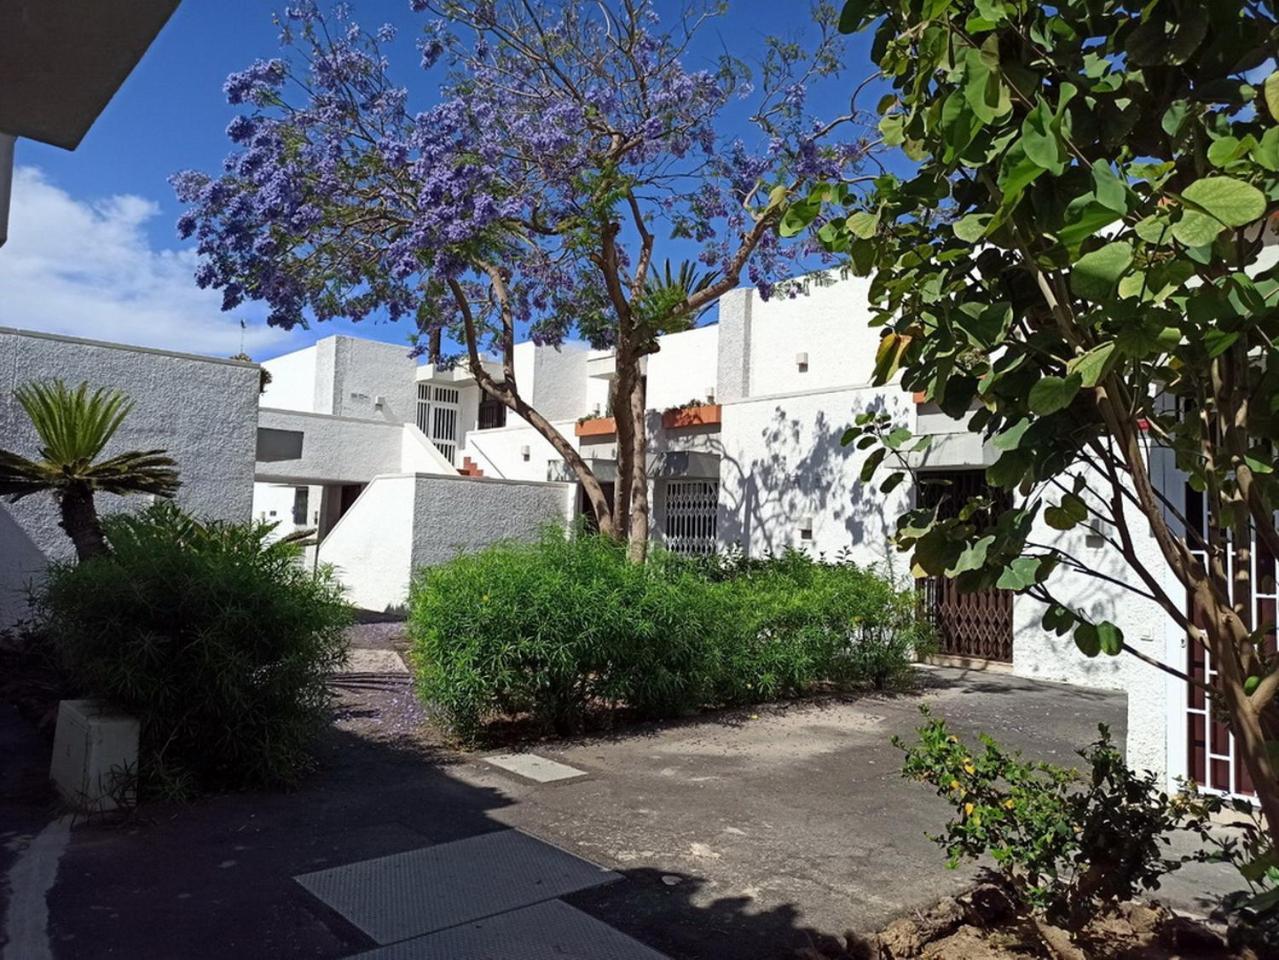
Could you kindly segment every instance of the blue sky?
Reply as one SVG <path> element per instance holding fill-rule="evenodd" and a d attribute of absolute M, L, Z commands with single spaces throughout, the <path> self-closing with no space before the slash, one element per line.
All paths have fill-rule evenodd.
<path fill-rule="evenodd" d="M 190 278 L 195 261 L 188 245 L 178 240 L 173 226 L 180 212 L 166 179 L 183 167 L 217 171 L 230 146 L 223 133 L 235 111 L 225 101 L 221 86 L 227 74 L 278 50 L 271 14 L 278 4 L 256 0 L 185 0 L 75 152 L 19 140 L 8 244 L 0 250 L 0 324 L 146 345 L 225 355 L 244 347 L 256 359 L 266 359 L 339 331 L 407 343 L 408 326 L 373 321 L 319 324 L 290 332 L 266 328 L 256 305 L 221 314 L 219 294 L 198 290 Z M 711 25 L 703 39 L 702 56 L 708 56 L 721 44 L 739 56 L 750 57 L 767 33 L 797 34 L 808 26 L 808 5 L 794 0 L 730 0 L 730 14 Z M 392 21 L 401 33 L 390 56 L 396 79 L 409 87 L 411 109 L 430 104 L 436 80 L 421 73 L 411 44 L 425 18 L 408 10 L 408 0 L 358 0 L 350 7 L 366 27 Z M 841 81 L 817 90 L 813 106 L 824 115 L 846 110 L 847 92 L 871 72 L 867 35 L 848 39 L 847 71 Z M 872 110 L 876 98 L 868 92 L 861 106 Z M 694 50 L 689 65 L 696 66 L 699 52 Z M 782 8 L 792 19 L 779 21 Z"/>

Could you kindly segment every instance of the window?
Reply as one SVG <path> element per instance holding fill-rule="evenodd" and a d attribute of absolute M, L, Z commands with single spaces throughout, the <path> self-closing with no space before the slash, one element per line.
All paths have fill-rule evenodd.
<path fill-rule="evenodd" d="M 305 526 L 307 522 L 309 490 L 307 487 L 296 487 L 295 492 L 292 514 L 292 521 L 295 526 Z"/>
<path fill-rule="evenodd" d="M 670 480 L 666 485 L 665 543 L 668 549 L 677 554 L 690 555 L 709 555 L 717 550 L 717 519 L 719 484 L 717 480 Z"/>
<path fill-rule="evenodd" d="M 478 416 L 478 429 L 482 430 L 500 428 L 506 425 L 507 408 L 504 403 L 486 393 L 482 393 L 479 405 Z"/>
<path fill-rule="evenodd" d="M 417 400 L 416 425 L 433 443 L 449 463 L 453 463 L 456 455 L 457 428 L 460 394 L 457 388 L 434 386 L 428 383 L 419 383 L 417 387 L 418 395 Z"/>

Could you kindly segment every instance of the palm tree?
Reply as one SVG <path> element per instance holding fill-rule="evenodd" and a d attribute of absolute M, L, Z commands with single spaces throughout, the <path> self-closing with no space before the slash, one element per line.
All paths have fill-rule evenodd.
<path fill-rule="evenodd" d="M 142 493 L 171 498 L 180 484 L 174 461 L 161 450 L 125 452 L 102 460 L 97 459 L 134 406 L 124 392 L 102 387 L 90 393 L 87 382 L 71 390 L 60 380 L 22 385 L 13 394 L 32 423 L 42 443 L 37 461 L 0 448 L 0 494 L 9 494 L 12 502 L 45 489 L 52 492 L 60 508 L 62 528 L 73 541 L 79 560 L 110 553 L 93 501 L 96 490 L 116 494 Z"/>

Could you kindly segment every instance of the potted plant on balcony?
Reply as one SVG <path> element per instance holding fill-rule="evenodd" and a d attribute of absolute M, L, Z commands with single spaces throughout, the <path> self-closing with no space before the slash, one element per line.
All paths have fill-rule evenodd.
<path fill-rule="evenodd" d="M 612 416 L 603 416 L 598 413 L 591 413 L 581 417 L 576 421 L 575 432 L 576 436 L 583 438 L 606 436 L 613 436 L 616 432 L 616 422 Z"/>
<path fill-rule="evenodd" d="M 720 404 L 698 399 L 693 399 L 683 404 L 667 408 L 662 414 L 662 427 L 671 430 L 720 424 L 722 417 Z"/>

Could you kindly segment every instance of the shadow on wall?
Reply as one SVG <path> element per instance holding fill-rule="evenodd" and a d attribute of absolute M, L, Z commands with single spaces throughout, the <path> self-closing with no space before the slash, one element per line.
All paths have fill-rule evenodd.
<path fill-rule="evenodd" d="M 49 559 L 6 506 L 0 505 L 0 630 L 7 629 L 29 614 L 27 596 L 30 588 L 42 578 Z"/>
<path fill-rule="evenodd" d="M 896 558 L 886 542 L 895 525 L 895 512 L 885 509 L 886 497 L 877 490 L 883 476 L 868 484 L 858 479 L 862 457 L 854 448 L 841 445 L 841 438 L 859 412 L 884 410 L 886 405 L 881 396 L 864 406 L 832 415 L 820 410 L 811 424 L 789 415 L 778 405 L 760 436 L 767 455 L 744 462 L 721 452 L 723 489 L 720 537 L 725 544 L 737 543 L 751 552 L 780 551 L 797 544 L 798 517 L 808 515 L 838 521 L 844 528 L 847 546 L 866 549 L 891 563 Z M 817 539 L 830 542 L 829 535 Z"/>

